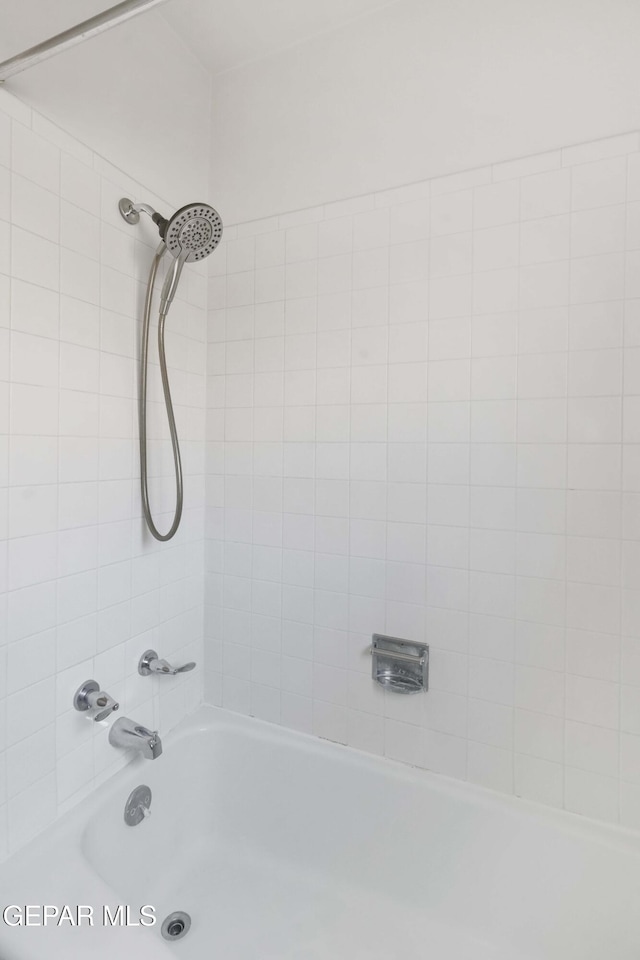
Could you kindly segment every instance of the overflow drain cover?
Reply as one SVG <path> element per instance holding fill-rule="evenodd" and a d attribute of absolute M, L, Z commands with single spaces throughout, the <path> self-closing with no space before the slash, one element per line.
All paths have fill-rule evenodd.
<path fill-rule="evenodd" d="M 181 911 L 175 911 L 166 917 L 162 924 L 161 931 L 162 935 L 166 940 L 173 941 L 183 938 L 189 931 L 191 924 L 191 919 L 188 913 Z"/>

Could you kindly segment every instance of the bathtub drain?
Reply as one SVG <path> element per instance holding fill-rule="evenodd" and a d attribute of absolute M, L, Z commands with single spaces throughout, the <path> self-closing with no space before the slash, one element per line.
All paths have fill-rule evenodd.
<path fill-rule="evenodd" d="M 191 918 L 185 911 L 175 911 L 165 918 L 161 930 L 162 936 L 167 940 L 174 941 L 183 938 L 189 931 L 191 924 Z"/>

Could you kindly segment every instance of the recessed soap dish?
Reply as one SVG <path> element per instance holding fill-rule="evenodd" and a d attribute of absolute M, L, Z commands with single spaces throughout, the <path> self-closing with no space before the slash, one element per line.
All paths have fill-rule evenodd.
<path fill-rule="evenodd" d="M 385 688 L 397 693 L 410 694 L 428 690 L 429 645 L 416 643 L 399 638 L 373 634 L 370 650 L 372 657 L 372 678 Z"/>

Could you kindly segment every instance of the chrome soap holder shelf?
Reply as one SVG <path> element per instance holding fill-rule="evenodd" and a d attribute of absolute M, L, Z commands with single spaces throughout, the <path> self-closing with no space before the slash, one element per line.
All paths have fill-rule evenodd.
<path fill-rule="evenodd" d="M 372 657 L 372 678 L 386 689 L 403 694 L 410 694 L 428 690 L 429 648 L 427 644 L 419 644 L 399 638 L 373 634 L 370 650 Z"/>

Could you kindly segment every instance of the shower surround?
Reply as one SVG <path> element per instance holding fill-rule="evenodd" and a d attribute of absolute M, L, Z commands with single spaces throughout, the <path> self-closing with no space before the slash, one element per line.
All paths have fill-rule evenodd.
<path fill-rule="evenodd" d="M 92 724 L 74 710 L 71 698 L 81 683 L 93 677 L 120 702 L 121 710 L 165 735 L 201 698 L 201 673 L 172 678 L 140 678 L 136 660 L 150 646 L 174 661 L 202 660 L 206 279 L 192 270 L 182 283 L 167 335 L 185 470 L 186 508 L 179 534 L 171 545 L 158 545 L 144 529 L 140 505 L 137 418 L 139 325 L 146 275 L 157 241 L 149 224 L 134 232 L 121 218 L 116 204 L 122 195 L 156 200 L 160 210 L 175 209 L 182 197 L 161 199 L 6 92 L 0 92 L 0 858 L 18 848 L 113 774 L 127 759 L 109 745 L 107 724 Z M 162 412 L 159 373 L 154 365 L 151 389 L 152 499 L 163 521 L 170 522 L 173 488 L 170 446 Z"/>
<path fill-rule="evenodd" d="M 211 703 L 448 775 L 593 817 L 640 826 L 640 141 L 635 132 L 227 228 L 219 256 L 210 260 L 209 307 L 206 606 L 207 696 Z M 373 631 L 431 644 L 430 692 L 408 697 L 386 694 L 371 682 L 368 648 Z"/>
<path fill-rule="evenodd" d="M 176 542 L 160 546 L 144 533 L 139 500 L 136 362 L 144 281 L 156 241 L 151 227 L 141 236 L 120 219 L 116 202 L 125 194 L 173 210 L 185 197 L 160 198 L 12 97 L 0 91 L 0 428 L 0 639 L 0 857 L 16 849 L 88 794 L 126 760 L 108 746 L 107 731 L 73 712 L 70 699 L 80 683 L 94 676 L 135 718 L 165 734 L 202 700 L 202 672 L 150 681 L 136 674 L 137 657 L 149 646 L 175 661 L 204 664 L 209 702 L 482 785 L 630 826 L 640 826 L 640 612 L 640 152 L 636 132 L 229 228 L 210 264 L 208 336 L 206 278 L 190 270 L 169 323 L 168 346 L 186 474 L 185 516 Z M 431 645 L 431 689 L 427 696 L 387 696 L 371 682 L 367 647 L 374 630 L 426 641 Z M 158 379 L 154 381 L 150 411 L 164 482 L 154 490 L 169 520 L 174 484 Z M 204 538 L 206 542 L 205 643 L 203 628 Z"/>

